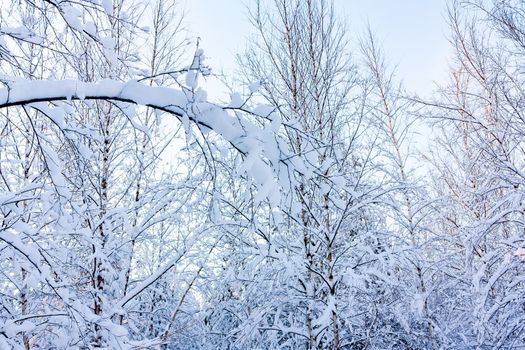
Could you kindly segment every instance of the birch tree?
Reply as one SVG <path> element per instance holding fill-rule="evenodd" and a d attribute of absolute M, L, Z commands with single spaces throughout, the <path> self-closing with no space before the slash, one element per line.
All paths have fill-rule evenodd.
<path fill-rule="evenodd" d="M 235 304 L 235 311 L 229 316 L 236 322 L 230 331 L 222 330 L 236 346 L 254 346 L 262 344 L 267 347 L 339 348 L 363 344 L 366 332 L 366 317 L 349 318 L 350 314 L 368 314 L 369 304 L 361 303 L 375 293 L 362 293 L 361 288 L 372 288 L 377 278 L 365 272 L 360 266 L 368 266 L 379 243 L 375 234 L 379 220 L 373 203 L 380 191 L 368 177 L 374 148 L 367 143 L 374 136 L 367 133 L 365 113 L 360 102 L 355 69 L 348 53 L 346 32 L 336 16 L 333 4 L 328 1 L 275 1 L 270 4 L 259 2 L 254 3 L 251 19 L 256 34 L 247 52 L 239 58 L 241 72 L 250 94 L 258 94 L 268 106 L 273 119 L 291 126 L 283 136 L 294 152 L 319 171 L 312 174 L 302 173 L 297 178 L 296 185 L 279 204 L 281 212 L 265 218 L 270 234 L 256 238 L 264 249 L 236 248 L 235 255 L 245 266 L 238 271 L 230 271 L 231 284 L 237 283 L 243 286 L 225 299 L 232 309 Z M 259 90 L 252 90 L 256 81 Z"/>
<path fill-rule="evenodd" d="M 430 115 L 440 120 L 443 132 L 439 142 L 440 148 L 435 150 L 433 162 L 439 175 L 438 192 L 448 200 L 440 211 L 443 233 L 450 243 L 447 274 L 455 295 L 453 303 L 441 301 L 448 309 L 447 322 L 451 322 L 447 330 L 448 341 L 456 347 L 496 347 L 515 348 L 521 346 L 523 339 L 521 315 L 518 311 L 522 304 L 521 267 L 523 262 L 520 257 L 523 226 L 522 216 L 521 171 L 522 154 L 521 83 L 522 74 L 519 68 L 523 55 L 521 31 L 523 24 L 523 4 L 513 1 L 495 2 L 454 2 L 450 8 L 452 39 L 456 54 L 450 85 L 444 88 L 441 101 L 431 101 L 426 104 L 436 107 Z"/>
<path fill-rule="evenodd" d="M 222 138 L 226 144 L 244 157 L 253 159 L 250 167 L 245 167 L 246 177 L 255 179 L 255 189 L 278 193 L 280 186 L 288 186 L 295 167 L 277 138 L 260 137 L 265 131 L 254 119 L 266 120 L 254 111 L 207 102 L 205 92 L 198 87 L 198 80 L 209 73 L 201 48 L 189 53 L 190 64 L 179 68 L 170 66 L 180 64 L 165 52 L 175 47 L 166 44 L 170 29 L 160 34 L 168 26 L 158 15 L 165 3 L 157 3 L 157 21 L 152 35 L 138 19 L 143 4 L 120 1 L 87 2 L 11 2 L 1 5 L 1 63 L 3 87 L 0 91 L 0 108 L 2 112 L 2 225 L 0 231 L 2 271 L 1 347 L 56 347 L 60 348 L 113 347 L 147 347 L 174 344 L 182 312 L 196 305 L 192 292 L 205 262 L 200 249 L 210 252 L 209 239 L 195 244 L 203 222 L 208 208 L 208 190 L 200 191 L 201 184 L 213 183 L 214 175 L 206 165 L 215 162 L 218 151 L 210 148 L 213 138 Z M 182 166 L 179 175 L 162 172 L 163 151 L 173 146 L 172 140 L 183 135 L 187 137 L 190 151 L 202 155 Z M 149 36 L 153 35 L 153 54 L 145 66 L 138 48 Z M 148 250 L 154 242 L 162 245 L 155 248 L 157 256 L 148 256 Z M 164 304 L 169 310 L 159 311 Z"/>

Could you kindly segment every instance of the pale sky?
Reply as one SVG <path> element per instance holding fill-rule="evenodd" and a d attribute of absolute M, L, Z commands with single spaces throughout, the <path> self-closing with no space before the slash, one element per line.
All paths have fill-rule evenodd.
<path fill-rule="evenodd" d="M 389 61 L 398 66 L 398 76 L 402 78 L 407 89 L 422 94 L 430 94 L 435 87 L 434 81 L 445 81 L 451 48 L 447 40 L 446 0 L 334 0 L 342 20 L 346 21 L 350 31 L 349 38 L 355 42 L 365 29 L 368 22 L 385 50 Z M 242 52 L 248 37 L 252 30 L 247 18 L 246 4 L 250 4 L 250 0 L 187 0 L 185 5 L 187 25 L 191 32 L 201 38 L 201 45 L 208 58 L 208 64 L 217 72 L 223 69 L 228 74 L 232 74 L 236 68 L 235 54 Z"/>

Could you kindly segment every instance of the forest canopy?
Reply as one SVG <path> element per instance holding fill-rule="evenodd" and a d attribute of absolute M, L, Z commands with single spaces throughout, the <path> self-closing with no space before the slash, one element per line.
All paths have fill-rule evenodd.
<path fill-rule="evenodd" d="M 525 70 L 525 4 L 518 0 L 448 0 L 448 34 L 453 54 L 444 81 L 429 98 L 407 89 L 371 28 L 352 33 L 332 0 L 249 0 L 246 12 L 254 33 L 238 55 L 236 73 L 226 77 L 218 75 L 199 40 L 187 35 L 182 7 L 178 0 L 3 0 L 0 4 L 0 349 L 516 349 L 525 347 Z M 221 78 L 228 101 L 211 100 L 204 88 L 206 81 Z"/>

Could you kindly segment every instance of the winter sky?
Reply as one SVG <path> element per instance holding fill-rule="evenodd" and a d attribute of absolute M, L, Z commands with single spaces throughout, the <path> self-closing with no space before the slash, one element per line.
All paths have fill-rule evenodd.
<path fill-rule="evenodd" d="M 435 87 L 434 81 L 443 81 L 446 76 L 447 62 L 451 52 L 447 39 L 446 0 L 335 0 L 337 8 L 350 29 L 350 38 L 355 44 L 358 35 L 363 33 L 368 22 L 384 48 L 390 63 L 397 64 L 398 76 L 402 77 L 407 89 L 422 94 L 429 94 Z M 185 5 L 187 26 L 192 33 L 201 37 L 201 44 L 208 58 L 208 62 L 216 72 L 223 68 L 225 73 L 232 73 L 235 69 L 235 53 L 241 53 L 252 30 L 247 17 L 246 4 L 250 4 L 250 0 L 187 0 Z"/>

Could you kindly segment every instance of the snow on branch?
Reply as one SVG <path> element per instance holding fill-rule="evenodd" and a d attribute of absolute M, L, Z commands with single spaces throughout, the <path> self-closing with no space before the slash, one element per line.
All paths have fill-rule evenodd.
<path fill-rule="evenodd" d="M 240 170 L 256 180 L 260 190 L 259 199 L 277 196 L 278 187 L 274 174 L 278 177 L 281 186 L 290 187 L 290 174 L 294 171 L 305 172 L 304 164 L 299 164 L 298 159 L 290 155 L 281 142 L 275 130 L 264 128 L 241 116 L 244 112 L 240 108 L 238 111 L 229 107 L 221 107 L 200 98 L 194 91 L 147 85 L 136 81 L 122 82 L 109 79 L 94 83 L 90 83 L 73 80 L 47 80 L 37 81 L 33 80 L 17 81 L 0 90 L 0 109 L 19 106 L 31 106 L 36 103 L 46 102 L 80 100 L 100 100 L 115 101 L 146 106 L 174 115 L 186 126 L 189 120 L 204 131 L 212 130 L 221 136 L 246 158 Z M 252 117 L 257 113 L 251 112 Z"/>

